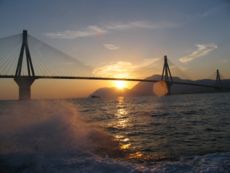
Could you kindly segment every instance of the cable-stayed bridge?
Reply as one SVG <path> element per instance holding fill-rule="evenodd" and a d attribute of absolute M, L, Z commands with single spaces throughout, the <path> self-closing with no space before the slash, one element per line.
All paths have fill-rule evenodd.
<path fill-rule="evenodd" d="M 14 53 L 18 53 L 18 57 L 14 55 L 14 58 L 9 58 L 12 56 L 1 57 L 0 62 L 0 78 L 9 78 L 13 79 L 17 84 L 19 88 L 19 100 L 26 100 L 31 98 L 31 87 L 34 81 L 38 79 L 67 79 L 90 80 L 112 80 L 127 81 L 146 82 L 150 82 L 152 83 L 162 81 L 166 82 L 168 91 L 168 95 L 170 95 L 171 85 L 189 85 L 203 87 L 212 88 L 218 91 L 224 91 L 228 88 L 223 87 L 220 75 L 219 70 L 216 71 L 216 82 L 212 85 L 179 81 L 174 81 L 170 69 L 168 61 L 167 56 L 164 57 L 163 68 L 160 80 L 155 80 L 135 78 L 122 78 L 104 77 L 100 77 L 81 75 L 51 74 L 48 69 L 52 68 L 58 71 L 62 68 L 62 64 L 65 63 L 74 68 L 80 69 L 81 71 L 85 71 L 88 67 L 83 65 L 80 61 L 78 61 L 67 56 L 67 59 L 58 59 L 56 54 L 52 53 L 45 56 L 39 53 L 40 57 L 44 59 L 45 63 L 50 60 L 46 59 L 47 56 L 52 56 L 56 57 L 55 62 L 49 62 L 52 67 L 45 65 L 40 62 L 41 58 L 37 59 L 36 66 L 34 66 L 34 62 L 36 59 L 32 59 L 33 55 L 33 50 L 31 54 L 30 41 L 39 43 L 34 50 L 55 49 L 31 36 L 29 42 L 27 30 L 24 30 L 22 34 L 10 37 L 4 38 L 2 42 L 7 41 L 14 46 L 15 42 L 14 41 L 15 37 L 19 45 L 17 45 L 15 50 L 10 51 Z M 65 54 L 60 51 L 56 49 L 55 51 L 61 54 Z M 7 50 L 7 45 L 3 46 L 3 50 Z M 74 62 L 77 61 L 76 67 Z M 56 66 L 52 65 L 56 62 Z M 14 74 L 11 74 L 13 70 Z"/>

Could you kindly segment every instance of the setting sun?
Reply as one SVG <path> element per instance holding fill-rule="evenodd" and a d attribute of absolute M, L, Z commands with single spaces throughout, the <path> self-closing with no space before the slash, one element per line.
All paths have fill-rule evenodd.
<path fill-rule="evenodd" d="M 125 89 L 127 85 L 125 81 L 115 81 L 115 87 L 120 90 L 124 89 L 124 87 Z"/>

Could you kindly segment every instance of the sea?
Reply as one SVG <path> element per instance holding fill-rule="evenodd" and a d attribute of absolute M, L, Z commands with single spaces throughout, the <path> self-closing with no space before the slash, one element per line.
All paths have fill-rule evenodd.
<path fill-rule="evenodd" d="M 10 100 L 6 101 L 0 101 L 0 172 L 3 173 L 230 173 L 230 93 L 211 93 L 207 94 L 173 95 L 162 97 L 155 97 L 151 96 L 139 97 L 94 98 L 48 100 L 14 101 Z"/>

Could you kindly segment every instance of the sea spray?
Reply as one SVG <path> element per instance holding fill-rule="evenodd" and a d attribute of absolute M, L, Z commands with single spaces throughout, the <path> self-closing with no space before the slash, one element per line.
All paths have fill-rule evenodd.
<path fill-rule="evenodd" d="M 75 106 L 69 102 L 61 101 L 32 101 L 30 102 L 19 102 L 15 105 L 9 107 L 0 118 L 1 125 L 0 128 L 0 138 L 1 142 L 0 149 L 0 154 L 29 153 L 63 152 L 70 151 L 83 150 L 87 152 L 91 152 L 106 155 L 111 155 L 119 153 L 119 144 L 109 135 L 102 130 L 98 128 L 93 127 L 82 120 Z"/>

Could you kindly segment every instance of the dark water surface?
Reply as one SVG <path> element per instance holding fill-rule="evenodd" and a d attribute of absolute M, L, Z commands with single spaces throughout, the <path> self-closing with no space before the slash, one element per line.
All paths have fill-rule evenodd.
<path fill-rule="evenodd" d="M 141 161 L 154 160 L 171 159 L 176 160 L 183 156 L 203 155 L 204 154 L 219 152 L 230 152 L 230 94 L 222 93 L 220 94 L 182 95 L 158 98 L 152 97 L 138 97 L 128 98 L 120 97 L 115 100 L 111 99 L 91 99 L 73 102 L 80 105 L 79 107 L 82 115 L 89 121 L 98 124 L 105 129 L 119 140 L 123 147 L 129 153 L 131 157 Z"/>
<path fill-rule="evenodd" d="M 92 98 L 84 99 L 37 101 L 20 102 L 14 101 L 0 101 L 0 172 L 84 172 L 166 172 L 221 172 L 230 172 L 230 93 L 217 93 L 214 94 L 178 95 L 166 97 L 130 97 L 128 98 L 120 97 L 113 99 Z"/>

